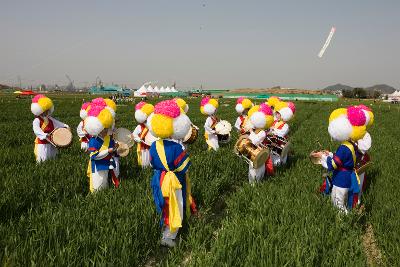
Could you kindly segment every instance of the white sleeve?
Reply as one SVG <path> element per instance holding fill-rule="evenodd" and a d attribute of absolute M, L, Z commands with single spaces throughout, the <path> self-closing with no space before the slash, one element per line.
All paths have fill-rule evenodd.
<path fill-rule="evenodd" d="M 43 131 L 40 126 L 40 120 L 37 118 L 35 118 L 33 122 L 33 130 L 35 135 L 41 140 L 45 140 L 47 138 L 47 134 L 43 132 Z"/>
<path fill-rule="evenodd" d="M 82 121 L 78 124 L 77 129 L 77 135 L 81 138 L 85 137 L 86 134 L 85 133 L 83 129 L 83 121 Z"/>
<path fill-rule="evenodd" d="M 320 159 L 323 168 L 328 169 L 327 161 L 328 157 L 327 155 L 323 154 L 321 157 L 321 161 Z"/>
<path fill-rule="evenodd" d="M 367 132 L 362 139 L 358 140 L 357 145 L 358 145 L 358 149 L 364 154 L 370 149 L 372 144 L 372 140 L 370 134 Z"/>
<path fill-rule="evenodd" d="M 206 123 L 205 121 L 204 127 L 207 132 L 213 132 L 213 129 L 211 129 L 212 124 L 212 120 L 211 117 L 209 117 L 206 119 Z"/>
<path fill-rule="evenodd" d="M 96 160 L 100 160 L 104 158 L 109 154 L 108 149 L 106 150 L 104 150 L 98 153 L 95 157 Z"/>
<path fill-rule="evenodd" d="M 285 137 L 289 132 L 289 126 L 286 122 L 283 127 L 281 129 L 273 128 L 273 130 L 274 134 L 280 137 Z"/>
<path fill-rule="evenodd" d="M 137 125 L 135 129 L 132 133 L 132 134 L 134 138 L 140 138 L 139 136 L 141 132 L 141 126 L 139 125 Z"/>
<path fill-rule="evenodd" d="M 58 128 L 64 128 L 69 127 L 68 125 L 63 123 L 52 117 L 47 117 L 52 120 L 53 123 L 55 128 L 57 129 Z"/>
<path fill-rule="evenodd" d="M 241 129 L 240 124 L 241 126 L 241 121 L 240 117 L 238 117 L 235 123 L 235 125 L 234 125 L 237 130 L 240 131 Z"/>
<path fill-rule="evenodd" d="M 265 139 L 266 135 L 265 131 L 261 131 L 257 134 L 253 132 L 249 135 L 249 139 L 251 140 L 254 145 L 258 145 Z"/>

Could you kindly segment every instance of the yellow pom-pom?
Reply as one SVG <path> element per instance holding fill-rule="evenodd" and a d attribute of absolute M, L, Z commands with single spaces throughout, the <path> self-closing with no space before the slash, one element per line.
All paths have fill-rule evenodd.
<path fill-rule="evenodd" d="M 200 107 L 200 111 L 203 115 L 207 115 L 204 111 L 204 107 L 202 106 Z"/>
<path fill-rule="evenodd" d="M 172 136 L 173 134 L 173 119 L 167 116 L 160 114 L 155 114 L 152 116 L 151 123 L 151 128 L 155 135 L 160 138 L 167 138 Z"/>
<path fill-rule="evenodd" d="M 340 108 L 335 110 L 330 114 L 329 121 L 330 122 L 335 119 L 343 115 L 347 115 L 347 109 L 345 108 Z"/>
<path fill-rule="evenodd" d="M 274 103 L 274 108 L 277 112 L 278 111 L 283 108 L 286 107 L 288 107 L 287 103 L 283 101 L 276 101 L 278 102 Z"/>
<path fill-rule="evenodd" d="M 354 141 L 356 141 L 362 139 L 366 133 L 366 126 L 362 125 L 364 126 L 353 126 L 352 128 L 352 132 L 350 136 L 350 138 Z"/>
<path fill-rule="evenodd" d="M 209 104 L 213 105 L 215 108 L 218 108 L 219 106 L 218 100 L 216 99 L 210 99 L 209 102 Z"/>
<path fill-rule="evenodd" d="M 275 106 L 279 101 L 280 103 L 280 99 L 278 97 L 272 96 L 269 98 L 268 97 L 267 103 L 269 106 L 274 107 L 275 107 Z"/>
<path fill-rule="evenodd" d="M 104 127 L 105 128 L 110 128 L 112 126 L 113 122 L 113 118 L 111 112 L 107 109 L 103 109 L 99 114 L 97 117 Z"/>
<path fill-rule="evenodd" d="M 259 109 L 259 105 L 257 105 L 253 106 L 249 111 L 248 114 L 248 118 L 250 118 L 251 117 L 253 113 L 257 112 Z"/>
<path fill-rule="evenodd" d="M 108 106 L 116 112 L 117 108 L 117 107 L 116 103 L 112 100 L 107 98 L 108 99 L 104 99 L 107 105 Z"/>
<path fill-rule="evenodd" d="M 374 121 L 374 116 L 373 112 L 369 111 L 368 112 L 370 119 L 367 126 L 369 127 L 373 125 Z"/>
<path fill-rule="evenodd" d="M 41 97 L 43 98 L 39 98 L 38 103 L 41 108 L 42 108 L 43 112 L 44 112 L 51 109 L 53 107 L 53 103 L 51 99 L 47 97 Z"/>
<path fill-rule="evenodd" d="M 244 109 L 249 109 L 251 108 L 253 104 L 252 103 L 249 99 L 243 99 L 242 103 L 241 103 Z"/>
<path fill-rule="evenodd" d="M 266 129 L 270 128 L 273 124 L 274 120 L 274 117 L 269 115 L 267 115 L 266 118 L 266 124 L 265 129 Z"/>
<path fill-rule="evenodd" d="M 147 103 L 140 109 L 148 116 L 152 113 L 154 112 L 154 106 L 151 104 Z"/>
<path fill-rule="evenodd" d="M 179 107 L 183 110 L 184 110 L 186 105 L 186 101 L 181 98 L 176 98 L 175 101 Z"/>

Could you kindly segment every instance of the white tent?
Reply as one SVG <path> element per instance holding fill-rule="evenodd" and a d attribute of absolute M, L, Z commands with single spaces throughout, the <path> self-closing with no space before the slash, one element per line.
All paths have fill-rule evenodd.
<path fill-rule="evenodd" d="M 176 87 L 172 87 L 171 90 L 171 92 L 177 92 L 179 91 L 174 88 Z"/>
<path fill-rule="evenodd" d="M 156 93 L 160 92 L 160 90 L 158 86 L 155 86 L 154 88 L 154 92 L 158 92 Z"/>
<path fill-rule="evenodd" d="M 147 89 L 143 86 L 141 87 L 136 91 L 134 92 L 134 96 L 137 97 L 142 97 L 147 95 L 148 90 L 145 90 Z"/>
<path fill-rule="evenodd" d="M 150 84 L 147 89 L 147 91 L 154 92 L 154 90 Z"/>
<path fill-rule="evenodd" d="M 162 86 L 160 89 L 160 91 L 164 92 L 165 90 L 166 89 Z"/>
<path fill-rule="evenodd" d="M 388 97 L 400 97 L 400 91 L 397 91 L 397 90 L 391 94 L 388 95 Z"/>
<path fill-rule="evenodd" d="M 169 92 L 170 92 L 171 89 L 168 85 L 165 90 Z"/>

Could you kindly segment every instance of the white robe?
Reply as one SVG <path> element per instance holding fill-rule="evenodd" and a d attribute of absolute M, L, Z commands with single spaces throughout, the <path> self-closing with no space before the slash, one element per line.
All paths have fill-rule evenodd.
<path fill-rule="evenodd" d="M 149 149 L 143 149 L 143 147 L 140 151 L 140 155 L 138 155 L 138 164 L 143 168 L 151 166 L 150 159 L 150 154 Z M 135 142 L 139 143 L 143 141 L 145 140 L 141 140 L 140 136 L 142 132 L 142 128 L 141 125 L 137 125 L 135 129 L 132 133 Z M 151 134 L 149 130 L 147 134 Z"/>
<path fill-rule="evenodd" d="M 212 116 L 209 116 L 206 120 L 205 124 L 204 125 L 205 133 L 206 133 L 208 137 L 206 140 L 207 143 L 209 147 L 216 151 L 219 149 L 218 137 L 216 133 L 215 134 L 215 129 L 213 129 L 211 128 L 213 123 Z"/>
<path fill-rule="evenodd" d="M 86 135 L 86 133 L 83 128 L 83 121 L 82 121 L 78 124 L 77 129 L 77 134 L 79 138 L 84 138 Z M 82 142 L 81 140 L 80 144 L 81 142 L 81 150 L 82 150 L 86 152 L 88 149 L 88 142 Z"/>
<path fill-rule="evenodd" d="M 264 177 L 265 173 L 265 164 L 262 164 L 262 166 L 258 168 L 254 168 L 252 164 L 249 164 L 249 175 L 248 173 L 249 182 L 252 184 L 259 181 Z M 266 135 L 265 131 L 260 131 L 259 133 L 251 132 L 249 136 L 249 138 L 253 144 L 257 146 L 263 142 L 266 136 Z"/>

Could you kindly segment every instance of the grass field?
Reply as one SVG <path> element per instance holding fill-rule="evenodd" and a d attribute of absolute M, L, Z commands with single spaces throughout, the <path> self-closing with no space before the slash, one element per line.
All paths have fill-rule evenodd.
<path fill-rule="evenodd" d="M 199 216 L 191 218 L 182 232 L 179 245 L 170 250 L 158 246 L 160 231 L 150 188 L 151 170 L 142 170 L 137 167 L 135 152 L 122 160 L 121 175 L 123 179 L 121 188 L 104 190 L 94 195 L 88 194 L 88 183 L 85 173 L 89 157 L 80 151 L 78 139 L 75 135 L 74 145 L 61 151 L 57 159 L 40 165 L 35 164 L 33 152 L 32 116 L 29 99 L 17 99 L 2 94 L 0 120 L 0 254 L 1 264 L 7 266 L 94 265 L 131 266 L 144 265 L 245 266 L 310 266 L 331 265 L 366 266 L 372 255 L 362 242 L 367 226 L 371 224 L 382 258 L 378 263 L 389 266 L 399 266 L 400 218 L 399 201 L 398 164 L 400 125 L 396 123 L 400 115 L 398 107 L 374 103 L 375 124 L 370 130 L 373 140 L 371 152 L 374 163 L 368 174 L 368 190 L 365 196 L 365 213 L 340 216 L 327 199 L 316 193 L 321 181 L 321 170 L 309 162 L 308 153 L 317 148 L 317 140 L 328 149 L 334 150 L 337 144 L 331 142 L 327 130 L 327 120 L 330 112 L 336 107 L 350 103 L 296 103 L 297 111 L 295 119 L 290 123 L 294 154 L 287 167 L 279 169 L 277 175 L 253 187 L 248 184 L 247 177 L 248 166 L 233 153 L 233 142 L 216 152 L 207 152 L 202 127 L 199 140 L 188 149 L 193 163 L 189 171 L 193 186 L 193 194 L 198 204 Z M 81 96 L 54 96 L 55 116 L 75 129 L 80 120 L 79 115 Z M 132 103 L 117 107 L 117 126 L 135 129 L 134 107 Z M 220 101 L 219 117 L 235 122 L 234 99 L 224 99 Z M 190 107 L 189 116 L 196 125 L 202 126 L 205 118 L 199 112 L 199 100 L 188 100 Z M 238 136 L 234 132 L 233 141 Z"/>

